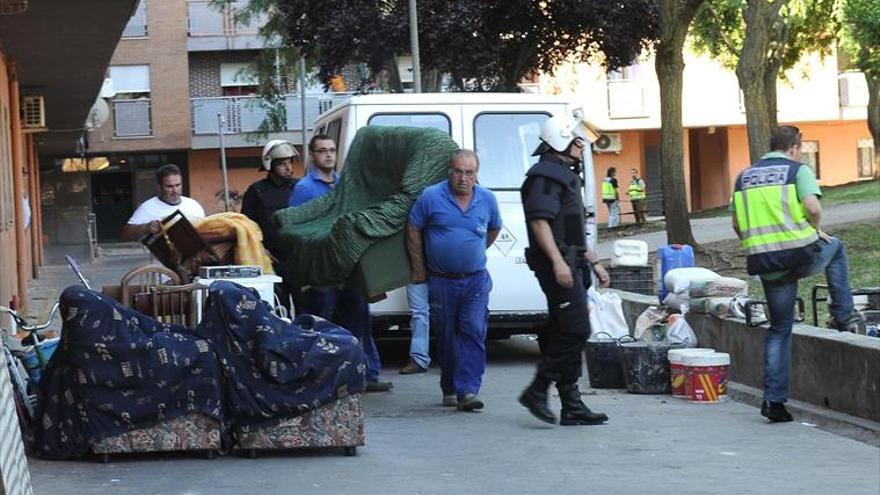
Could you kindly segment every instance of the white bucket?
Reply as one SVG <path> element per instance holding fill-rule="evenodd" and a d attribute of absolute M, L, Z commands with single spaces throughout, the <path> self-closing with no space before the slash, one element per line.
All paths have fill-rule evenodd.
<path fill-rule="evenodd" d="M 730 364 L 730 355 L 726 353 L 719 353 L 692 354 L 684 356 L 683 361 L 686 376 L 685 383 L 685 391 L 691 401 L 698 403 L 717 403 L 727 399 L 728 368 Z"/>
<path fill-rule="evenodd" d="M 682 348 L 678 349 L 671 349 L 668 353 L 668 358 L 670 365 L 670 377 L 673 397 L 686 399 L 690 397 L 686 393 L 685 387 L 687 378 L 686 371 L 684 364 L 684 357 L 691 355 L 710 354 L 715 352 L 714 349 L 706 348 Z"/>

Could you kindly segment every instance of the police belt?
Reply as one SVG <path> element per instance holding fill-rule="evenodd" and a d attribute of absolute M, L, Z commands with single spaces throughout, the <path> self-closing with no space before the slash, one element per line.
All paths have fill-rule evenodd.
<path fill-rule="evenodd" d="M 449 273 L 436 271 L 432 270 L 428 270 L 428 274 L 435 277 L 460 280 L 481 273 L 486 270 L 480 270 L 472 272 L 466 273 Z"/>

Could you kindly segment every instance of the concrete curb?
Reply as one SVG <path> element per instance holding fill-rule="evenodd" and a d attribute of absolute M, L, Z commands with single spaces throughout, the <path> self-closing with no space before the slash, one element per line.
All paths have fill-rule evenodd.
<path fill-rule="evenodd" d="M 824 408 L 798 400 L 789 400 L 786 404 L 786 408 L 794 415 L 795 421 L 810 425 L 814 425 L 824 431 L 855 440 L 876 447 L 880 447 L 880 423 Z M 761 390 L 738 383 L 728 382 L 728 394 L 733 400 L 759 408 L 763 400 L 763 394 Z"/>

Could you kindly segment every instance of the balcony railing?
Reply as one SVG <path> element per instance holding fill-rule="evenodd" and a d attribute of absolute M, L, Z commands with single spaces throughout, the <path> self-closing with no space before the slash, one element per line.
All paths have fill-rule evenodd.
<path fill-rule="evenodd" d="M 113 101 L 114 125 L 114 137 L 145 137 L 152 136 L 151 119 L 151 99 L 118 99 Z"/>
<path fill-rule="evenodd" d="M 218 113 L 224 119 L 223 129 L 224 134 L 234 134 L 256 132 L 269 114 L 269 108 L 266 100 L 253 96 L 237 97 L 192 98 L 192 122 L 194 135 L 218 134 Z M 335 105 L 351 96 L 347 93 L 329 93 L 306 95 L 306 121 L 310 127 L 318 115 L 330 109 Z M 289 95 L 284 98 L 285 124 L 283 131 L 301 130 L 302 116 L 301 97 L 297 95 Z"/>
<path fill-rule="evenodd" d="M 215 8 L 210 0 L 191 0 L 187 2 L 188 8 L 188 30 L 189 36 L 223 36 L 254 35 L 259 34 L 259 30 L 267 21 L 266 13 L 251 18 L 246 25 L 235 20 L 236 13 L 247 6 L 248 1 L 236 1 L 225 5 L 219 9 Z"/>

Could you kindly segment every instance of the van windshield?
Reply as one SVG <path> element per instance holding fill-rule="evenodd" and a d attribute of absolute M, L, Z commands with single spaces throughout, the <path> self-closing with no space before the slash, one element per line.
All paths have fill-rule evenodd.
<path fill-rule="evenodd" d="M 551 115 L 543 112 L 533 113 L 484 113 L 477 115 L 474 121 L 474 136 L 475 150 L 480 157 L 479 182 L 482 186 L 494 189 L 517 189 L 521 186 L 528 168 L 538 160 L 530 155 L 538 147 L 541 126 Z"/>
<path fill-rule="evenodd" d="M 385 126 L 404 126 L 424 128 L 434 128 L 451 135 L 451 127 L 449 118 L 445 114 L 439 113 L 414 113 L 400 114 L 389 113 L 385 114 L 376 114 L 371 116 L 368 121 L 368 125 Z"/>

